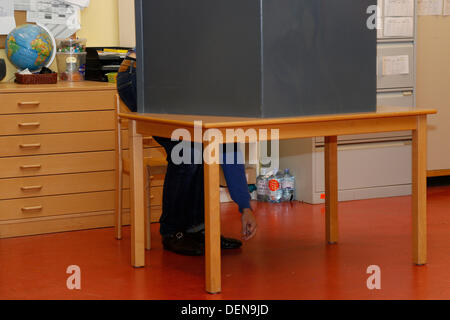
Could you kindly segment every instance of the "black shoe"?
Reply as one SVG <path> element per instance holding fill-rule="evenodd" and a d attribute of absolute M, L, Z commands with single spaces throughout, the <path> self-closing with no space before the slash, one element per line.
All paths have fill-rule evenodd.
<path fill-rule="evenodd" d="M 227 250 L 234 249 L 238 249 L 242 246 L 242 242 L 239 240 L 231 238 L 227 238 L 223 236 L 221 236 L 221 249 Z M 205 234 L 204 230 L 194 233 L 189 233 L 196 241 L 204 246 L 205 240 Z"/>
<path fill-rule="evenodd" d="M 192 256 L 200 256 L 204 255 L 204 245 L 200 243 L 193 237 L 189 234 L 184 233 L 180 232 L 175 234 L 167 236 L 164 236 L 162 241 L 164 249 L 181 255 Z"/>

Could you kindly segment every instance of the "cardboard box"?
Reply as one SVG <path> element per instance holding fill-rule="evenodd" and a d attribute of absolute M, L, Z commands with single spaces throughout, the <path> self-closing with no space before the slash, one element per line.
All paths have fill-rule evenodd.
<path fill-rule="evenodd" d="M 245 171 L 246 172 L 247 184 L 251 185 L 252 184 L 256 184 L 256 167 L 251 165 L 247 165 Z M 227 183 L 225 178 L 221 166 L 220 169 L 220 186 L 223 187 L 227 187 Z"/>
<path fill-rule="evenodd" d="M 221 187 L 220 190 L 220 203 L 226 203 L 233 202 L 233 201 L 230 195 L 228 188 L 224 187 Z M 257 194 L 255 190 L 254 192 L 250 193 L 251 199 L 256 201 L 257 199 Z"/>

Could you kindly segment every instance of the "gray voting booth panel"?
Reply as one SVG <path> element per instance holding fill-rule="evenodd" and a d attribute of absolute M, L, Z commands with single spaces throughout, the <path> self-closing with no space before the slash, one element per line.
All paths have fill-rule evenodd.
<path fill-rule="evenodd" d="M 377 4 L 375 0 L 162 0 L 136 0 L 136 15 L 138 70 L 138 112 L 260 117 L 276 117 L 375 111 L 376 107 L 376 30 L 367 29 L 367 7 Z"/>

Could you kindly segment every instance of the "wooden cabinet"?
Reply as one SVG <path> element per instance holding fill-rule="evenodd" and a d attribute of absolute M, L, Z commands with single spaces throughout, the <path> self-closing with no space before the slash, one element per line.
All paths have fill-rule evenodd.
<path fill-rule="evenodd" d="M 12 84 L 0 84 L 0 238 L 114 226 L 115 121 L 114 116 L 116 91 L 114 84 L 87 82 L 79 83 L 59 83 L 55 85 L 39 85 L 27 86 Z M 152 217 L 154 221 L 158 220 L 161 212 L 164 171 L 151 177 Z M 124 175 L 124 223 L 129 224 L 129 184 L 128 177 Z M 151 156 L 159 156 L 165 153 L 156 143 L 144 151 Z M 127 131 L 122 131 L 123 141 L 127 142 Z"/>

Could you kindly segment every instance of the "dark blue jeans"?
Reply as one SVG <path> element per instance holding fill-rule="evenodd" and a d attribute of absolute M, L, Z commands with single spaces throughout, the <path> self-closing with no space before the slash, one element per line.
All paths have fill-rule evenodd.
<path fill-rule="evenodd" d="M 167 138 L 153 137 L 166 150 L 168 164 L 163 191 L 163 210 L 160 222 L 160 233 L 164 236 L 181 231 L 183 232 L 204 223 L 204 173 L 202 164 L 195 164 L 191 161 L 192 164 L 174 164 L 171 158 L 172 150 L 179 142 Z M 227 154 L 224 146 L 222 169 L 229 189 L 231 198 L 238 204 L 240 212 L 246 209 L 250 208 L 250 199 L 245 172 L 245 168 L 243 164 L 238 164 L 238 158 L 242 156 L 241 152 L 235 147 L 233 153 L 234 162 L 230 164 L 226 163 Z M 131 67 L 127 71 L 119 73 L 117 79 L 118 92 L 122 100 L 133 112 L 137 112 L 137 99 L 136 70 Z M 191 144 L 191 153 L 193 161 L 194 153 L 199 148 L 194 148 L 194 144 Z"/>

